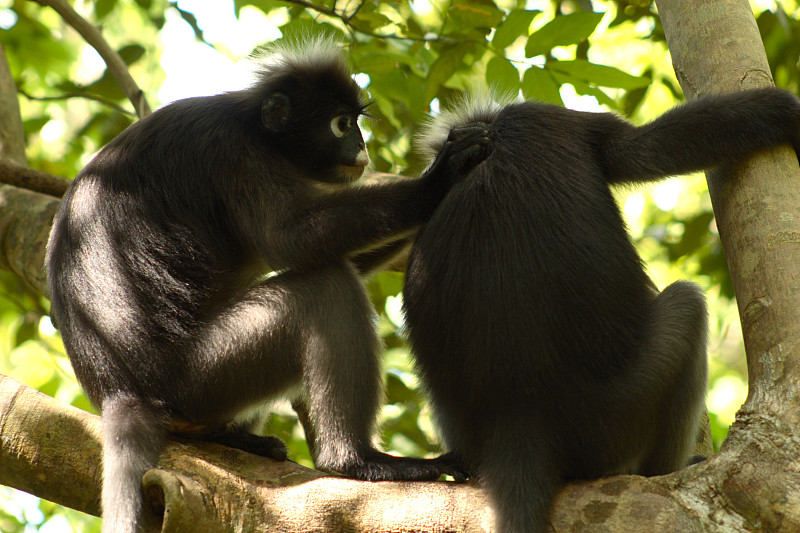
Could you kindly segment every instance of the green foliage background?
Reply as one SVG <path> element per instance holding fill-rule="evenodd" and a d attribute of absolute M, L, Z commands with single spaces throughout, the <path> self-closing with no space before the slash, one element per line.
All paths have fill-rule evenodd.
<path fill-rule="evenodd" d="M 488 85 L 496 91 L 574 107 L 612 110 L 641 123 L 677 103 L 683 97 L 671 68 L 663 34 L 653 3 L 648 0 L 564 0 L 514 1 L 464 0 L 423 2 L 234 0 L 229 7 L 241 19 L 259 13 L 272 33 L 289 38 L 326 32 L 345 44 L 354 70 L 376 104 L 369 109 L 374 118 L 364 124 L 375 170 L 414 175 L 424 166 L 412 149 L 414 134 L 430 112 L 452 105 L 469 89 Z M 86 67 L 92 55 L 85 42 L 53 11 L 28 0 L 0 0 L 0 35 L 19 89 L 30 166 L 62 177 L 74 177 L 92 154 L 135 120 L 128 102 L 108 72 L 87 79 Z M 715 443 L 719 446 L 746 391 L 746 369 L 737 312 L 702 175 L 672 180 L 645 190 L 619 191 L 618 197 L 635 239 L 655 281 L 662 287 L 678 278 L 690 278 L 706 288 L 711 307 L 710 378 L 709 406 Z M 48 302 L 9 273 L 0 272 L 0 370 L 61 400 L 91 410 L 73 376 L 62 345 L 47 316 Z M 76 8 L 101 29 L 107 40 L 119 51 L 155 109 L 157 91 L 166 78 L 161 63 L 165 23 L 170 15 L 179 17 L 196 39 L 227 57 L 240 60 L 222 38 L 210 40 L 208 24 L 195 16 L 196 3 L 159 0 L 99 0 L 79 2 Z M 389 451 L 410 455 L 436 454 L 439 448 L 426 405 L 408 359 L 399 313 L 402 273 L 386 272 L 369 281 L 370 295 L 381 317 L 381 331 L 387 347 L 386 364 L 387 403 L 382 418 L 382 440 Z M 754 6 L 776 84 L 797 92 L 800 25 L 796 0 Z M 0 531 L 99 531 L 97 519 L 0 487 Z M 280 408 L 268 430 L 287 440 L 294 459 L 310 465 L 301 430 L 289 408 Z"/>

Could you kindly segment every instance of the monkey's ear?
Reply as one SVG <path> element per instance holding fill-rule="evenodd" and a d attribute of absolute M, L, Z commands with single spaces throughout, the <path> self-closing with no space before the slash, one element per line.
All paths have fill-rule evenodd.
<path fill-rule="evenodd" d="M 272 133 L 277 133 L 282 131 L 288 122 L 290 111 L 290 103 L 288 97 L 281 93 L 276 92 L 263 101 L 261 109 L 261 116 L 263 125 Z"/>

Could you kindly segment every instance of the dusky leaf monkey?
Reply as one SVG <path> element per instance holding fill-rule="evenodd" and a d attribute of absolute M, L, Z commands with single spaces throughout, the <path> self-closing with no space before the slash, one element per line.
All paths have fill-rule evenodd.
<path fill-rule="evenodd" d="M 364 480 L 433 480 L 448 469 L 445 461 L 393 457 L 373 447 L 373 431 L 382 396 L 379 341 L 374 326 L 374 315 L 359 273 L 380 263 L 381 246 L 411 234 L 428 219 L 456 178 L 487 155 L 489 134 L 483 124 L 456 129 L 433 164 L 420 178 L 357 186 L 368 160 L 358 120 L 367 105 L 340 52 L 326 40 L 315 40 L 301 47 L 281 46 L 262 64 L 256 84 L 244 90 L 177 101 L 130 126 L 97 154 L 75 179 L 58 209 L 48 244 L 46 262 L 54 317 L 78 379 L 102 415 L 104 438 L 103 532 L 135 532 L 142 514 L 141 477 L 155 465 L 169 431 L 204 438 L 277 459 L 286 459 L 286 448 L 278 439 L 250 433 L 263 422 L 268 400 L 288 395 L 306 407 L 316 466 Z"/>
<path fill-rule="evenodd" d="M 452 128 L 478 122 L 487 123 L 493 151 L 453 188 L 418 235 L 409 257 L 403 304 L 412 351 L 447 447 L 469 473 L 484 482 L 497 514 L 498 533 L 539 533 L 545 531 L 552 498 L 563 482 L 622 473 L 661 475 L 686 466 L 695 440 L 707 385 L 707 312 L 703 294 L 693 283 L 676 282 L 659 292 L 645 271 L 608 186 L 639 183 L 740 161 L 753 153 L 786 143 L 800 148 L 800 101 L 788 92 L 772 88 L 704 98 L 673 109 L 645 126 L 636 127 L 612 114 L 578 112 L 551 105 L 529 102 L 500 106 L 474 102 L 438 116 L 421 142 L 432 154 L 443 147 Z"/>

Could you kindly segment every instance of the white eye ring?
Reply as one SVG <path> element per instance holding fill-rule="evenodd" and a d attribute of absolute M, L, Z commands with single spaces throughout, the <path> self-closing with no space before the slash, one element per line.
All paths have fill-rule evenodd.
<path fill-rule="evenodd" d="M 335 117 L 331 120 L 330 127 L 333 134 L 338 138 L 342 137 L 349 132 L 352 128 L 352 118 L 347 115 L 340 115 Z"/>

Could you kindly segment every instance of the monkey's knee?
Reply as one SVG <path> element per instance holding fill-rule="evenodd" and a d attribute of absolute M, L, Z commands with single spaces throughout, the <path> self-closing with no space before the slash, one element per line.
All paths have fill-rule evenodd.
<path fill-rule="evenodd" d="M 656 298 L 654 302 L 654 321 L 662 321 L 667 325 L 673 325 L 683 329 L 696 331 L 698 335 L 705 337 L 707 328 L 707 307 L 705 297 L 701 289 L 696 284 L 685 281 L 677 281 L 666 287 Z"/>
<path fill-rule="evenodd" d="M 680 361 L 684 361 L 704 372 L 706 365 L 706 356 L 708 329 L 708 313 L 704 295 L 698 286 L 690 282 L 680 281 L 667 286 L 654 300 L 645 338 L 646 351 L 652 351 L 666 359 L 665 363 L 674 368 Z M 704 373 L 702 379 L 706 378 Z"/>
<path fill-rule="evenodd" d="M 649 433 L 652 444 L 637 472 L 644 475 L 658 475 L 670 472 L 686 466 L 695 441 L 703 407 L 707 382 L 707 314 L 704 296 L 696 285 L 686 282 L 676 282 L 666 288 L 655 298 L 643 349 L 643 364 L 648 365 L 646 374 L 650 380 L 645 401 L 652 406 L 645 416 L 644 433 Z"/>

